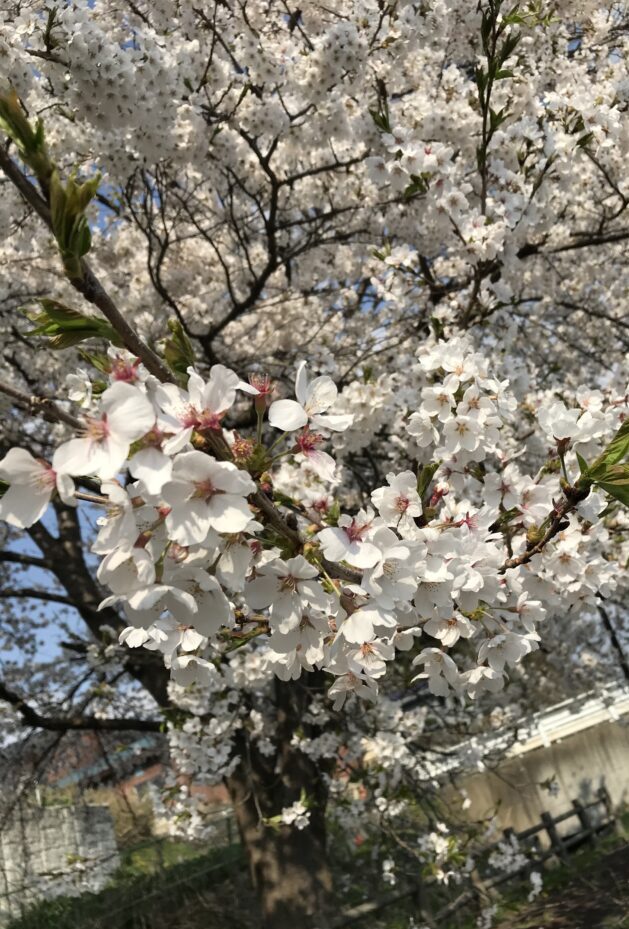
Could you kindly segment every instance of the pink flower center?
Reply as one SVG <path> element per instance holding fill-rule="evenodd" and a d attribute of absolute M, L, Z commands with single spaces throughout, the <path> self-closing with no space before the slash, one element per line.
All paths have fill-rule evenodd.
<path fill-rule="evenodd" d="M 253 373 L 249 375 L 249 383 L 258 390 L 259 396 L 265 397 L 270 395 L 273 389 L 273 385 L 270 376 L 266 374 Z"/>
<path fill-rule="evenodd" d="M 307 455 L 315 450 L 318 446 L 324 442 L 324 437 L 319 434 L 310 432 L 307 428 L 296 439 L 296 449 L 303 454 Z"/>
<path fill-rule="evenodd" d="M 396 510 L 402 514 L 406 512 L 410 505 L 410 500 L 406 497 L 401 495 L 396 498 L 395 505 Z"/>
<path fill-rule="evenodd" d="M 361 524 L 357 523 L 355 519 L 353 519 L 349 526 L 344 527 L 345 532 L 351 542 L 361 541 L 364 534 L 369 530 L 371 523 Z"/>
<path fill-rule="evenodd" d="M 179 421 L 184 428 L 192 428 L 199 431 L 220 429 L 220 424 L 224 413 L 216 413 L 210 410 L 205 410 L 199 411 L 190 404 L 179 417 Z"/>
<path fill-rule="evenodd" d="M 194 497 L 200 498 L 207 502 L 208 502 L 216 495 L 224 492 L 215 488 L 210 478 L 194 483 L 195 489 Z"/>
<path fill-rule="evenodd" d="M 200 430 L 217 430 L 221 428 L 221 420 L 224 414 L 222 413 L 216 413 L 209 410 L 203 410 L 199 415 L 197 428 Z"/>
<path fill-rule="evenodd" d="M 85 436 L 89 439 L 96 442 L 103 442 L 110 434 L 110 428 L 107 419 L 106 412 L 100 419 L 87 416 L 84 431 Z"/>
<path fill-rule="evenodd" d="M 113 362 L 110 373 L 113 380 L 133 383 L 138 380 L 138 370 L 140 363 L 139 357 L 132 361 L 129 361 L 119 356 Z"/>
<path fill-rule="evenodd" d="M 52 467 L 47 462 L 42 459 L 38 459 L 42 466 L 42 470 L 37 477 L 37 484 L 43 488 L 48 489 L 56 487 L 56 473 Z"/>
<path fill-rule="evenodd" d="M 182 413 L 179 417 L 180 424 L 185 428 L 196 427 L 199 420 L 199 415 L 197 410 L 190 404 Z"/>
<path fill-rule="evenodd" d="M 454 524 L 457 527 L 461 527 L 465 525 L 470 529 L 474 529 L 478 528 L 477 518 L 477 514 L 470 515 L 468 511 L 465 516 L 459 520 Z"/>

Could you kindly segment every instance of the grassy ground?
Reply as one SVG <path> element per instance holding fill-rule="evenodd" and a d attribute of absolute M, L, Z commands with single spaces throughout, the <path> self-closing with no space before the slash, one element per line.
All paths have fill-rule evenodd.
<path fill-rule="evenodd" d="M 585 853 L 576 857 L 572 864 L 548 875 L 544 892 L 533 903 L 503 907 L 503 916 L 497 924 L 497 929 L 629 929 L 629 845 L 624 843 L 615 848 Z"/>
<path fill-rule="evenodd" d="M 13 920 L 7 929 L 227 929 L 251 929 L 250 914 L 255 911 L 255 902 L 248 886 L 247 872 L 241 849 L 237 846 L 218 848 L 202 854 L 192 847 L 175 843 L 166 842 L 139 847 L 125 852 L 120 870 L 110 886 L 98 894 L 87 893 L 77 897 L 63 897 L 41 902 L 29 908 L 22 917 Z"/>
<path fill-rule="evenodd" d="M 63 898 L 37 905 L 21 918 L 13 921 L 8 929 L 228 929 L 255 929 L 257 907 L 249 882 L 242 851 L 234 846 L 201 852 L 192 846 L 174 842 L 152 843 L 125 851 L 121 868 L 112 886 L 99 894 L 85 894 L 78 898 Z M 526 900 L 532 885 L 526 881 L 506 886 L 494 917 L 494 929 L 629 929 L 629 841 L 617 835 L 609 835 L 597 845 L 585 847 L 571 856 L 570 863 L 544 871 L 544 890 L 532 903 Z M 408 899 L 360 920 L 360 929 L 408 929 L 411 925 L 422 927 L 427 923 L 418 914 L 412 900 Z M 478 906 L 474 904 L 463 908 L 446 924 L 440 924 L 437 929 L 477 929 Z M 345 905 L 358 902 L 345 899 Z"/>

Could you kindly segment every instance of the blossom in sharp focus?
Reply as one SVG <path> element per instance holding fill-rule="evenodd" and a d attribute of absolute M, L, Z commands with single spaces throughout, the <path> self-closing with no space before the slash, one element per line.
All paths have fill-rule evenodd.
<path fill-rule="evenodd" d="M 56 472 L 54 457 L 52 466 L 42 459 L 35 458 L 25 449 L 11 448 L 0 462 L 0 479 L 10 485 L 0 499 L 0 519 L 17 528 L 28 528 L 42 517 L 50 501 L 52 495 L 56 490 L 64 503 L 74 504 L 74 481 L 66 474 Z"/>
<path fill-rule="evenodd" d="M 339 562 L 344 561 L 356 568 L 371 568 L 380 560 L 380 550 L 368 540 L 373 530 L 373 511 L 366 512 L 361 510 L 355 518 L 344 514 L 340 516 L 337 527 L 329 527 L 318 533 L 318 538 L 321 544 L 324 556 L 331 561 Z"/>
<path fill-rule="evenodd" d="M 254 518 L 245 498 L 256 490 L 256 485 L 248 474 L 229 462 L 219 462 L 200 451 L 181 452 L 174 460 L 172 478 L 163 488 L 163 498 L 171 508 L 166 518 L 166 524 L 170 537 L 181 545 L 190 545 L 203 542 L 211 529 L 223 533 L 235 534 L 244 530 Z"/>
<path fill-rule="evenodd" d="M 164 451 L 171 455 L 182 450 L 190 440 L 193 431 L 214 430 L 221 429 L 221 419 L 235 402 L 237 389 L 254 396 L 258 394 L 257 388 L 242 381 L 234 371 L 222 365 L 214 365 L 210 370 L 210 375 L 207 382 L 190 368 L 187 391 L 173 384 L 163 384 L 158 386 L 155 396 L 156 402 L 162 412 L 158 423 L 162 431 L 172 433 L 164 443 Z"/>
<path fill-rule="evenodd" d="M 252 609 L 270 608 L 271 624 L 273 629 L 283 632 L 287 632 L 298 625 L 305 610 L 309 606 L 325 611 L 328 598 L 317 580 L 319 571 L 300 554 L 285 561 L 279 558 L 270 562 L 258 571 L 255 578 L 247 584 L 244 593 L 246 601 Z"/>
<path fill-rule="evenodd" d="M 328 412 L 336 402 L 338 391 L 336 386 L 329 376 L 320 376 L 308 382 L 306 371 L 306 362 L 302 361 L 298 364 L 295 386 L 296 400 L 284 399 L 275 401 L 269 408 L 269 422 L 271 426 L 289 432 L 302 428 L 310 423 L 315 428 L 336 431 L 343 431 L 353 423 L 352 414 L 334 414 Z"/>
<path fill-rule="evenodd" d="M 413 519 L 422 515 L 422 507 L 417 488 L 417 477 L 412 471 L 406 471 L 399 474 L 390 473 L 386 476 L 389 487 L 379 487 L 371 493 L 371 500 L 388 526 L 399 528 L 401 523 L 414 525 Z"/>
<path fill-rule="evenodd" d="M 435 617 L 430 619 L 424 624 L 423 629 L 427 634 L 440 640 L 443 646 L 448 647 L 452 646 L 457 642 L 459 638 L 470 638 L 474 633 L 474 625 L 461 613 L 455 612 L 447 618 Z"/>
<path fill-rule="evenodd" d="M 95 475 L 102 480 L 109 480 L 117 475 L 129 455 L 131 444 L 149 432 L 155 422 L 155 412 L 152 405 L 144 393 L 133 385 L 121 381 L 115 383 L 104 392 L 101 398 L 98 415 L 86 417 L 83 436 L 66 442 L 58 448 L 54 458 L 55 469 L 71 475 Z"/>

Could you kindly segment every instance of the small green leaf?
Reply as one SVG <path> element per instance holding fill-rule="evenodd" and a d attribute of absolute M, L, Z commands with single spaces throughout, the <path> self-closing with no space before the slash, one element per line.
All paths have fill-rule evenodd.
<path fill-rule="evenodd" d="M 584 476 L 588 475 L 588 467 L 587 463 L 583 457 L 577 452 L 576 455 L 581 475 Z"/>
<path fill-rule="evenodd" d="M 50 196 L 52 228 L 59 248 L 66 272 L 71 279 L 82 277 L 81 258 L 89 251 L 91 244 L 91 234 L 85 211 L 97 191 L 100 180 L 100 174 L 82 183 L 77 182 L 75 175 L 71 175 L 64 188 L 56 169 L 50 177 Z"/>
<path fill-rule="evenodd" d="M 611 469 L 629 455 L 629 420 L 627 420 L 620 427 L 611 441 L 600 456 L 595 460 L 589 469 L 589 476 L 595 481 L 607 480 L 608 474 Z"/>
<path fill-rule="evenodd" d="M 56 349 L 68 348 L 90 338 L 101 338 L 121 347 L 120 337 L 107 322 L 96 317 L 86 316 L 71 308 L 57 301 L 46 298 L 42 298 L 37 301 L 42 311 L 34 313 L 22 308 L 31 322 L 36 323 L 36 327 L 26 332 L 26 336 L 45 336 L 49 342 L 49 347 Z"/>
<path fill-rule="evenodd" d="M 597 486 L 624 505 L 629 507 L 629 466 L 625 465 L 617 465 L 608 468 L 605 473 L 604 478 L 596 481 Z"/>
<path fill-rule="evenodd" d="M 111 359 L 106 355 L 102 353 L 95 353 L 80 349 L 79 354 L 83 359 L 97 370 L 104 374 L 108 374 L 111 370 Z"/>
<path fill-rule="evenodd" d="M 34 130 L 23 111 L 18 95 L 11 87 L 8 92 L 0 93 L 0 127 L 14 142 L 24 163 L 31 168 L 39 180 L 47 182 L 53 170 L 53 166 L 49 159 L 45 143 L 43 123 L 38 119 Z"/>
<path fill-rule="evenodd" d="M 176 319 L 170 318 L 167 324 L 171 335 L 164 340 L 162 354 L 172 371 L 183 379 L 187 376 L 187 368 L 194 364 L 194 350 L 180 322 Z"/>
<path fill-rule="evenodd" d="M 509 58 L 521 40 L 521 33 L 513 33 L 507 37 L 499 53 L 499 60 L 501 64 Z"/>
<path fill-rule="evenodd" d="M 626 458 L 629 453 L 629 420 L 626 420 L 620 427 L 614 437 L 605 450 L 605 460 L 608 465 L 614 465 Z"/>
<path fill-rule="evenodd" d="M 413 198 L 426 193 L 428 189 L 428 182 L 422 177 L 411 175 L 412 181 L 405 189 L 403 193 L 403 197 L 407 201 Z"/>
<path fill-rule="evenodd" d="M 629 508 L 629 477 L 622 481 L 612 482 L 599 482 L 597 486 L 598 486 L 625 506 Z"/>
<path fill-rule="evenodd" d="M 428 464 L 423 466 L 418 475 L 417 482 L 417 491 L 420 498 L 422 500 L 435 474 L 439 467 L 440 462 L 431 462 Z"/>

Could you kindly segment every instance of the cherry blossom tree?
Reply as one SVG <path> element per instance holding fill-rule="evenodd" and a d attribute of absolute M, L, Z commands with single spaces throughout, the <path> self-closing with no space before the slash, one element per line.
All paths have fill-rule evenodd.
<path fill-rule="evenodd" d="M 1 518 L 10 528 L 0 560 L 7 577 L 4 641 L 34 658 L 37 626 L 60 613 L 20 615 L 20 602 L 56 604 L 84 623 L 84 638 L 59 619 L 72 665 L 43 682 L 7 659 L 0 697 L 26 725 L 48 729 L 167 729 L 175 770 L 229 789 L 267 928 L 330 926 L 336 908 L 325 826 L 333 818 L 348 836 L 373 832 L 405 845 L 395 824 L 431 772 L 425 741 L 428 704 L 471 722 L 465 706 L 494 705 L 511 678 L 522 680 L 546 637 L 558 650 L 623 592 L 629 495 L 626 288 L 627 10 L 624 3 L 431 0 L 341 0 L 298 7 L 273 0 L 69 3 L 16 1 L 2 13 L 0 94 L 2 399 Z M 466 874 L 442 828 L 414 843 L 442 879 Z M 204 820 L 183 788 L 170 810 L 190 834 L 203 835 Z M 420 696 L 406 711 L 400 694 Z"/>

